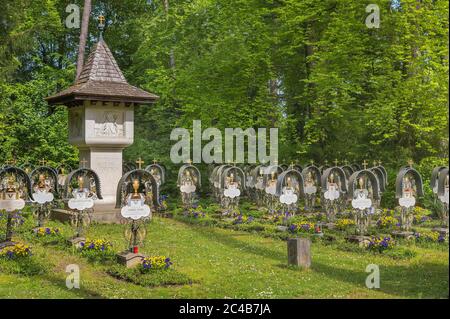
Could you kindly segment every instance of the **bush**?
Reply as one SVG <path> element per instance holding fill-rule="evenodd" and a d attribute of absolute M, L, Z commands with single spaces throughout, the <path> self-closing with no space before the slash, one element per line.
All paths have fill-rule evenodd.
<path fill-rule="evenodd" d="M 7 246 L 0 250 L 0 270 L 6 273 L 23 275 L 28 276 L 40 274 L 44 274 L 46 271 L 46 266 L 38 262 L 32 255 L 31 250 L 29 246 L 24 244 L 19 243 L 12 246 Z"/>
<path fill-rule="evenodd" d="M 37 260 L 34 256 L 29 257 L 12 259 L 0 258 L 0 272 L 6 273 L 27 276 L 42 275 L 46 273 L 49 265 L 46 265 Z"/>
<path fill-rule="evenodd" d="M 403 247 L 399 247 L 401 246 L 388 250 L 387 250 L 383 252 L 385 255 L 390 257 L 394 259 L 407 259 L 415 257 L 417 254 L 416 252 L 410 249 Z"/>
<path fill-rule="evenodd" d="M 179 285 L 191 284 L 192 280 L 186 275 L 178 272 L 171 268 L 167 269 L 157 269 L 150 271 L 143 271 L 142 266 L 131 268 L 127 268 L 123 266 L 119 265 L 114 265 L 109 269 L 107 271 L 108 274 L 115 278 L 127 281 L 141 286 L 150 287 L 158 286 Z"/>

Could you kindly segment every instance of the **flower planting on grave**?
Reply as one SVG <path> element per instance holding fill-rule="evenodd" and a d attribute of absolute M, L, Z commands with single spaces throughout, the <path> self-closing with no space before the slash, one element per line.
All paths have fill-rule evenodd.
<path fill-rule="evenodd" d="M 313 223 L 305 221 L 302 221 L 297 223 L 291 224 L 288 228 L 290 232 L 295 233 L 296 233 L 317 234 L 322 232 L 321 231 L 320 226 L 317 225 Z"/>
<path fill-rule="evenodd" d="M 180 285 L 191 284 L 192 280 L 186 275 L 177 271 L 172 268 L 173 263 L 171 259 L 165 256 L 151 256 L 143 259 L 141 264 L 133 268 L 128 268 L 118 265 L 113 265 L 107 269 L 107 273 L 112 277 L 133 283 L 137 285 L 149 287 L 158 286 L 163 286 Z"/>
<path fill-rule="evenodd" d="M 446 241 L 446 236 L 436 231 L 431 231 L 423 230 L 425 231 L 415 232 L 414 235 L 416 242 L 425 243 L 425 242 L 438 243 L 445 243 Z"/>
<path fill-rule="evenodd" d="M 165 269 L 169 269 L 172 264 L 171 259 L 167 257 L 163 256 L 150 256 L 152 257 L 147 257 L 142 261 L 142 265 L 141 266 L 144 272 L 145 271 L 149 271 Z"/>
<path fill-rule="evenodd" d="M 59 228 L 47 227 L 40 227 L 34 230 L 35 234 L 39 237 L 58 236 L 60 235 L 60 230 Z"/>
<path fill-rule="evenodd" d="M 0 258 L 13 259 L 23 258 L 30 257 L 32 254 L 30 247 L 28 245 L 21 243 L 17 243 L 12 246 L 8 246 L 1 249 L 0 252 Z"/>
<path fill-rule="evenodd" d="M 89 261 L 104 261 L 111 260 L 115 257 L 114 252 L 112 249 L 112 244 L 110 241 L 103 239 L 88 239 L 84 242 L 80 243 L 80 249 L 79 247 L 80 254 L 84 257 L 88 258 Z"/>
<path fill-rule="evenodd" d="M 342 219 L 338 219 L 335 224 L 336 229 L 341 230 L 346 230 L 354 226 L 355 226 L 355 222 L 353 219 L 343 218 Z"/>
<path fill-rule="evenodd" d="M 392 249 L 394 242 L 391 237 L 383 237 L 377 236 L 371 238 L 367 245 L 367 249 L 374 251 L 381 252 L 379 253 L 386 251 L 384 250 Z"/>
<path fill-rule="evenodd" d="M 379 218 L 376 224 L 377 226 L 378 227 L 383 229 L 395 227 L 399 222 L 398 219 L 392 216 L 383 216 Z"/>

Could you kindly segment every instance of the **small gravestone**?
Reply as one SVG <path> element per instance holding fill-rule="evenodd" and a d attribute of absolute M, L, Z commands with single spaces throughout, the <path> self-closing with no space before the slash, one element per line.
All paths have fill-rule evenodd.
<path fill-rule="evenodd" d="M 371 239 L 372 238 L 368 236 L 356 235 L 348 235 L 350 236 L 346 236 L 345 238 L 348 242 L 358 244 L 360 248 L 361 247 L 366 247 L 369 243 Z"/>
<path fill-rule="evenodd" d="M 37 219 L 37 227 L 43 227 L 50 214 L 51 208 L 53 207 L 55 198 L 54 194 L 57 195 L 58 191 L 58 177 L 56 173 L 52 168 L 45 166 L 40 166 L 32 171 L 29 176 L 31 180 L 32 186 L 32 198 L 33 202 L 36 207 L 34 214 Z M 45 165 L 45 160 L 42 160 L 43 164 Z"/>
<path fill-rule="evenodd" d="M 382 197 L 380 197 L 378 180 L 376 176 L 372 171 L 367 169 L 367 163 L 365 160 L 363 164 L 364 169 L 354 172 L 350 177 L 348 181 L 348 197 L 351 202 L 352 209 L 355 216 L 357 235 L 362 237 L 357 241 L 360 243 L 365 241 L 364 237 L 367 233 L 368 229 L 371 224 L 371 218 L 375 211 L 374 203 Z M 352 241 L 351 237 L 349 240 Z"/>
<path fill-rule="evenodd" d="M 197 167 L 191 164 L 192 163 L 189 159 L 189 163 L 181 166 L 179 170 L 178 176 L 177 185 L 180 191 L 183 205 L 185 210 L 187 211 L 193 207 L 196 199 L 197 193 L 200 189 L 201 185 L 201 174 Z"/>
<path fill-rule="evenodd" d="M 280 205 L 283 211 L 290 216 L 292 216 L 298 212 L 298 202 L 300 197 L 304 197 L 304 183 L 303 176 L 300 171 L 294 169 L 294 164 L 292 163 L 287 170 L 278 175 L 276 187 L 276 194 L 279 199 Z"/>
<path fill-rule="evenodd" d="M 449 216 L 449 171 L 448 167 L 438 167 L 433 170 L 430 185 L 435 195 L 435 199 L 440 203 L 440 209 L 437 211 L 441 221 L 441 227 L 436 227 L 432 230 L 439 232 L 441 236 L 448 236 Z"/>
<path fill-rule="evenodd" d="M 311 164 L 305 168 L 302 172 L 303 177 L 305 186 L 304 185 L 305 201 L 305 210 L 309 212 L 313 211 L 315 206 L 317 195 L 320 186 L 321 180 L 321 174 L 319 168 L 315 166 L 313 161 L 311 161 Z"/>
<path fill-rule="evenodd" d="M 67 178 L 66 189 L 65 193 L 67 197 L 68 205 L 69 209 L 71 210 L 70 221 L 75 230 L 75 235 L 67 241 L 71 246 L 79 247 L 80 243 L 85 241 L 85 236 L 86 228 L 90 226 L 92 213 L 94 209 L 94 201 L 98 199 L 102 199 L 100 185 L 99 176 L 93 170 L 85 168 L 80 168 L 70 172 Z M 85 159 L 81 162 L 84 163 Z"/>
<path fill-rule="evenodd" d="M 288 264 L 298 266 L 304 268 L 309 268 L 311 265 L 311 240 L 308 238 L 294 238 L 292 239 L 288 239 L 287 243 L 288 255 Z"/>
<path fill-rule="evenodd" d="M 145 257 L 143 254 L 130 252 L 131 251 L 126 251 L 117 255 L 117 262 L 127 267 L 127 268 L 131 268 L 141 264 Z"/>
<path fill-rule="evenodd" d="M 14 245 L 12 241 L 13 231 L 15 224 L 14 217 L 13 219 L 14 214 L 24 208 L 28 199 L 30 198 L 31 188 L 31 182 L 26 172 L 19 168 L 11 166 L 1 169 L 0 170 L 0 213 L 6 212 L 6 219 L 7 219 L 4 239 L 1 243 L 1 247 L 4 247 Z"/>
<path fill-rule="evenodd" d="M 223 170 L 219 186 L 219 192 L 221 200 L 221 205 L 225 210 L 225 212 L 233 212 L 238 210 L 239 202 L 241 195 L 246 188 L 245 179 L 245 175 L 244 171 L 237 166 L 233 165 Z"/>
<path fill-rule="evenodd" d="M 393 231 L 392 236 L 410 239 L 414 238 L 411 229 L 414 218 L 414 208 L 416 203 L 416 199 L 424 195 L 423 189 L 422 178 L 419 172 L 412 167 L 413 162 L 409 161 L 407 166 L 400 169 L 396 179 L 396 198 L 398 199 L 400 211 L 400 231 Z"/>
<path fill-rule="evenodd" d="M 142 245 L 146 235 L 146 221 L 151 220 L 152 216 L 152 209 L 157 209 L 160 205 L 159 198 L 159 185 L 157 180 L 151 172 L 141 168 L 143 161 L 140 159 L 136 162 L 139 166 L 139 168 L 128 172 L 123 175 L 118 184 L 117 195 L 116 208 L 121 208 L 121 214 L 125 223 L 129 225 L 125 229 L 125 237 L 128 242 L 128 250 L 118 254 L 117 259 L 118 263 L 124 265 L 128 268 L 134 267 L 141 263 L 145 256 L 139 253 L 139 245 Z"/>
<path fill-rule="evenodd" d="M 321 177 L 322 200 L 322 205 L 326 212 L 327 222 L 333 223 L 339 210 L 340 201 L 346 191 L 346 180 L 344 171 L 340 167 L 334 166 L 336 167 L 327 168 L 323 173 Z"/>
<path fill-rule="evenodd" d="M 269 214 L 273 214 L 280 208 L 279 201 L 279 196 L 277 196 L 277 184 L 278 176 L 284 171 L 280 166 L 275 164 L 276 165 L 270 165 L 264 169 L 264 186 L 265 184 L 264 193 L 265 203 L 266 203 Z"/>

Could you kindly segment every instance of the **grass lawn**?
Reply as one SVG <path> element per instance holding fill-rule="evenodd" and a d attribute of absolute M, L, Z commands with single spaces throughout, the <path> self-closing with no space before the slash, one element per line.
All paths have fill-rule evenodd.
<path fill-rule="evenodd" d="M 32 242 L 33 259 L 47 270 L 45 274 L 28 276 L 0 273 L 0 298 L 448 298 L 448 280 L 449 276 L 448 247 L 439 249 L 412 246 L 417 255 L 409 259 L 397 259 L 373 253 L 362 253 L 339 250 L 333 245 L 326 245 L 315 241 L 312 246 L 312 268 L 305 270 L 287 267 L 287 253 L 286 242 L 272 238 L 267 238 L 251 233 L 218 228 L 190 225 L 176 220 L 155 217 L 148 227 L 146 246 L 140 250 L 148 255 L 166 255 L 174 262 L 173 269 L 190 277 L 193 284 L 150 288 L 115 279 L 106 273 L 106 265 L 91 262 L 77 254 L 57 246 L 45 246 L 36 242 Z M 115 250 L 120 252 L 125 246 L 122 225 L 93 225 L 89 230 L 87 238 L 105 238 L 111 241 Z M 65 282 L 67 274 L 65 270 L 68 264 L 78 264 L 81 271 L 81 289 L 66 289 Z M 380 289 L 368 289 L 365 285 L 367 274 L 365 270 L 368 264 L 378 264 L 380 269 Z M 70 227 L 51 221 L 50 225 L 60 227 L 68 238 L 71 233 Z M 15 240 L 21 239 L 19 234 Z"/>

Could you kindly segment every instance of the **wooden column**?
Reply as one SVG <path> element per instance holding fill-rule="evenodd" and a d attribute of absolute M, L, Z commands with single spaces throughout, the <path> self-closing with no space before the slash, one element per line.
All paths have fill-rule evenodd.
<path fill-rule="evenodd" d="M 311 240 L 308 238 L 295 238 L 293 239 L 288 239 L 287 245 L 288 253 L 288 264 L 298 266 L 304 268 L 309 268 L 311 265 Z"/>

